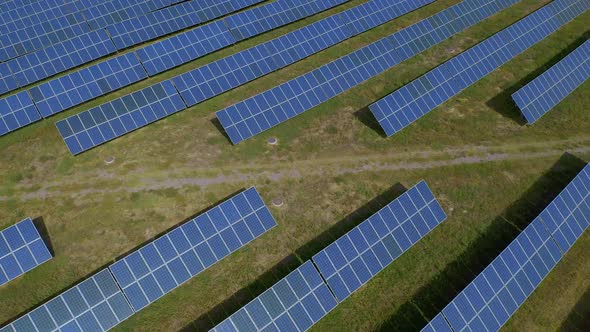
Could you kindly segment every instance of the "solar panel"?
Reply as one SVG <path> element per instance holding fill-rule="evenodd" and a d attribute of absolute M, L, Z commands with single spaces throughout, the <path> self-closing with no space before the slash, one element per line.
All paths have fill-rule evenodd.
<path fill-rule="evenodd" d="M 186 106 L 170 81 L 164 81 L 80 113 L 59 121 L 56 124 L 60 134 L 72 154 L 78 154 L 120 136 L 186 108 Z"/>
<path fill-rule="evenodd" d="M 587 41 L 559 62 L 542 74 L 514 93 L 512 97 L 529 124 L 536 122 L 542 116 L 554 107 L 581 85 L 590 77 L 590 41 Z"/>
<path fill-rule="evenodd" d="M 37 107 L 44 118 L 60 112 L 77 105 L 126 86 L 148 77 L 146 72 L 134 53 L 128 53 L 79 70 L 69 74 L 54 79 L 30 89 L 31 96 Z"/>
<path fill-rule="evenodd" d="M 576 240 L 590 224 L 590 165 L 587 165 L 524 231 L 513 241 L 472 282 L 443 309 L 442 315 L 454 331 L 498 331 L 543 280 Z M 440 313 L 423 331 L 449 331 L 448 326 L 443 325 Z"/>
<path fill-rule="evenodd" d="M 0 35 L 0 61 L 5 61 L 34 51 L 88 32 L 91 30 L 80 12 L 59 17 L 49 21 L 23 27 L 13 30 L 6 34 Z"/>
<path fill-rule="evenodd" d="M 195 0 L 185 2 L 150 13 L 140 17 L 133 18 L 108 26 L 107 29 L 110 35 L 118 49 L 122 49 L 174 32 L 211 20 L 262 1 L 263 0 Z"/>
<path fill-rule="evenodd" d="M 315 264 L 338 300 L 342 301 L 368 281 L 421 239 L 439 224 L 446 219 L 446 215 L 425 182 L 423 180 L 373 215 L 349 232 L 312 257 Z"/>
<path fill-rule="evenodd" d="M 306 331 L 335 307 L 337 302 L 311 261 L 306 262 L 245 306 L 215 327 L 210 331 L 221 332 L 258 331 Z"/>
<path fill-rule="evenodd" d="M 516 0 L 489 0 L 491 2 L 474 4 L 471 0 L 460 3 L 436 15 L 386 37 L 274 88 L 217 112 L 217 117 L 229 136 L 231 141 L 235 144 L 277 125 L 324 102 L 403 61 L 408 54 L 400 50 L 412 47 L 416 53 L 421 49 L 413 45 L 419 45 L 423 50 L 432 46 L 438 42 L 428 34 L 428 27 L 423 26 L 431 20 L 435 20 L 439 26 L 449 23 L 457 29 L 463 29 L 477 20 L 471 19 L 467 22 L 463 17 L 474 16 L 481 20 L 506 7 Z M 462 12 L 462 16 L 447 14 L 451 9 L 454 13 L 459 8 L 467 8 L 471 11 Z M 420 41 L 426 38 L 431 41 L 431 45 Z M 434 30 L 439 41 L 445 39 Z"/>
<path fill-rule="evenodd" d="M 0 100 L 0 136 L 4 135 L 15 130 L 23 127 L 41 119 L 41 116 L 32 101 L 27 91 L 24 91 L 17 94 L 9 96 Z"/>
<path fill-rule="evenodd" d="M 17 85 L 17 84 L 7 64 L 5 63 L 0 63 L 0 95 L 1 95 L 9 91 L 16 89 Z"/>
<path fill-rule="evenodd" d="M 108 1 L 97 3 L 96 2 L 88 3 L 84 12 L 85 16 L 87 19 L 88 23 L 93 30 L 104 28 L 115 23 L 134 17 L 138 17 L 150 12 L 153 8 L 152 1 L 138 0 L 111 0 Z"/>
<path fill-rule="evenodd" d="M 277 224 L 254 187 L 250 188 L 180 226 L 113 264 L 109 267 L 133 308 L 138 311 L 158 299 L 217 262 L 261 235 Z"/>
<path fill-rule="evenodd" d="M 70 3 L 58 0 L 47 0 L 33 3 L 7 11 L 0 11 L 0 34 L 6 34 L 24 27 L 31 26 L 40 23 L 49 21 L 56 18 L 65 16 L 74 12 L 76 8 Z"/>
<path fill-rule="evenodd" d="M 53 45 L 46 48 L 9 61 L 8 64 L 14 77 L 17 81 L 19 86 L 24 86 L 44 79 L 59 73 L 97 59 L 112 53 L 116 52 L 116 48 L 104 30 L 93 31 Z"/>
<path fill-rule="evenodd" d="M 42 239 L 33 222 L 30 218 L 26 218 L 18 223 L 0 231 L 0 286 L 1 286 L 36 267 L 52 258 L 51 253 Z"/>
<path fill-rule="evenodd" d="M 425 332 L 454 332 L 442 314 L 443 313 L 438 314 L 420 331 Z"/>
<path fill-rule="evenodd" d="M 29 331 L 34 332 L 57 331 L 106 331 L 123 321 L 133 314 L 133 311 L 108 269 L 104 269 L 72 288 L 62 293 L 56 297 L 3 328 L 3 332 L 10 332 Z"/>
<path fill-rule="evenodd" d="M 448 61 L 431 71 L 370 106 L 371 111 L 387 135 L 390 136 L 396 133 L 485 76 L 544 38 L 575 17 L 590 8 L 590 2 L 582 0 L 556 0 L 536 11 L 514 24 Z"/>
<path fill-rule="evenodd" d="M 237 40 L 243 40 L 281 26 L 315 14 L 349 1 L 350 0 L 279 0 L 232 15 L 224 19 L 229 29 L 233 33 Z"/>
<path fill-rule="evenodd" d="M 587 165 L 568 185 L 547 207 L 540 215 L 540 217 L 549 232 L 564 253 L 568 251 L 574 243 L 590 225 L 590 165 Z"/>
<path fill-rule="evenodd" d="M 208 24 L 179 34 L 151 44 L 137 50 L 136 53 L 150 76 L 152 76 L 193 60 L 235 43 L 235 39 L 226 27 L 222 19 Z"/>

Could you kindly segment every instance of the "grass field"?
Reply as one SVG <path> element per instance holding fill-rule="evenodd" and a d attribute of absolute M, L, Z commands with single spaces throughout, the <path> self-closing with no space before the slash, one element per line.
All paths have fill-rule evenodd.
<path fill-rule="evenodd" d="M 71 156 L 53 124 L 58 120 L 292 30 L 364 1 L 355 1 L 231 47 L 83 105 L 0 138 L 0 229 L 26 217 L 43 218 L 56 258 L 0 288 L 0 323 L 14 319 L 107 265 L 138 246 L 241 189 L 255 185 L 268 204 L 273 198 L 283 198 L 285 205 L 271 210 L 279 226 L 116 327 L 115 331 L 207 331 L 355 225 L 421 179 L 426 180 L 450 218 L 312 328 L 318 331 L 398 331 L 419 330 L 439 311 L 514 238 L 590 159 L 590 81 L 586 83 L 533 126 L 524 126 L 509 95 L 556 62 L 590 36 L 589 11 L 438 109 L 391 138 L 383 138 L 366 106 L 550 1 L 525 0 L 348 92 L 300 116 L 233 147 L 213 121 L 215 111 L 296 76 L 424 18 L 459 1 L 441 0 L 272 74 L 75 157 Z M 509 331 L 586 331 L 590 329 L 590 235 L 586 233 L 503 328 Z M 279 144 L 271 147 L 265 140 L 278 136 Z M 115 163 L 108 165 L 103 161 L 113 155 Z"/>

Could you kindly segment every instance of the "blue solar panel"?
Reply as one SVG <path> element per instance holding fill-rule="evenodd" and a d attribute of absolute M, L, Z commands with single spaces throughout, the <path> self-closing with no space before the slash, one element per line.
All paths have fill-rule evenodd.
<path fill-rule="evenodd" d="M 471 48 L 370 106 L 371 111 L 385 132 L 389 136 L 393 135 L 471 85 L 558 29 L 559 27 L 590 8 L 590 2 L 582 0 L 557 0 L 552 2 L 521 20 Z"/>
<path fill-rule="evenodd" d="M 547 207 L 540 215 L 540 217 L 549 232 L 555 239 L 562 251 L 566 252 L 590 225 L 590 165 L 587 165 L 576 177 Z"/>
<path fill-rule="evenodd" d="M 85 332 L 106 331 L 123 321 L 133 314 L 133 311 L 107 268 L 92 276 L 74 287 L 66 291 L 3 328 L 2 332 L 17 332 L 76 331 Z"/>
<path fill-rule="evenodd" d="M 343 3 L 350 0 L 278 0 L 273 2 L 239 13 L 230 16 L 225 19 L 226 24 L 237 40 L 243 40 L 281 26 L 315 14 Z"/>
<path fill-rule="evenodd" d="M 88 32 L 91 30 L 80 12 L 68 15 L 60 17 L 49 21 L 21 27 L 17 30 L 12 30 L 6 34 L 0 35 L 0 61 L 5 61 L 34 51 Z"/>
<path fill-rule="evenodd" d="M 262 331 L 306 331 L 335 307 L 337 302 L 311 261 L 307 261 L 298 268 L 211 330 L 217 332 Z"/>
<path fill-rule="evenodd" d="M 0 34 L 7 34 L 12 31 L 20 29 L 23 27 L 31 26 L 40 23 L 49 21 L 53 19 L 65 16 L 76 11 L 76 7 L 62 0 L 45 0 L 32 3 L 6 11 L 0 11 Z"/>
<path fill-rule="evenodd" d="M 23 127 L 41 119 L 41 116 L 32 101 L 27 91 L 24 91 L 17 94 L 9 96 L 0 100 L 0 136 L 4 135 L 15 130 Z"/>
<path fill-rule="evenodd" d="M 0 63 L 0 95 L 1 95 L 9 91 L 11 91 L 17 88 L 17 84 L 16 81 L 12 75 L 8 66 L 6 63 Z"/>
<path fill-rule="evenodd" d="M 84 34 L 46 48 L 9 61 L 7 63 L 11 71 L 19 86 L 24 86 L 44 79 L 59 73 L 107 55 L 116 52 L 116 48 L 104 30 L 98 30 Z"/>
<path fill-rule="evenodd" d="M 152 76 L 193 60 L 235 43 L 234 37 L 227 29 L 223 21 L 219 20 L 206 25 L 188 31 L 146 46 L 135 51 L 145 67 L 149 75 Z"/>
<path fill-rule="evenodd" d="M 422 330 L 422 332 L 454 332 L 444 317 L 442 313 L 440 313 L 432 319 Z"/>
<path fill-rule="evenodd" d="M 396 18 L 425 5 L 434 2 L 434 0 L 377 0 L 373 1 L 369 1 L 365 3 L 347 10 L 339 14 L 340 20 L 346 24 L 348 29 L 355 35 L 362 33 Z"/>
<path fill-rule="evenodd" d="M 75 155 L 85 151 L 170 115 L 186 108 L 182 99 L 170 81 L 164 81 L 101 105 L 57 122 L 56 125 L 71 153 Z"/>
<path fill-rule="evenodd" d="M 587 41 L 548 70 L 520 89 L 511 96 L 520 109 L 529 124 L 533 123 L 559 103 L 587 80 L 590 76 L 590 41 Z"/>
<path fill-rule="evenodd" d="M 137 44 L 205 22 L 244 8 L 256 3 L 263 1 L 261 0 L 196 0 L 185 2 L 150 13 L 140 17 L 133 18 L 108 26 L 107 28 L 116 46 L 121 49 Z"/>
<path fill-rule="evenodd" d="M 549 273 L 561 258 L 590 225 L 590 165 L 587 165 L 523 232 L 489 265 L 458 295 L 443 309 L 442 314 L 454 331 L 498 331 Z M 440 314 L 422 331 L 450 331 L 444 324 Z"/>
<path fill-rule="evenodd" d="M 155 9 L 151 1 L 139 0 L 110 0 L 110 1 L 86 3 L 86 10 L 84 10 L 84 14 L 89 24 L 93 30 L 104 28 L 115 23 L 128 19 L 144 15 L 154 9 Z"/>
<path fill-rule="evenodd" d="M 428 34 L 433 27 L 429 20 L 435 20 L 442 30 L 447 22 L 458 30 L 466 28 L 469 23 L 462 18 L 469 16 L 474 16 L 481 20 L 506 7 L 515 0 L 490 0 L 490 2 L 476 5 L 469 1 L 462 2 L 436 15 L 357 50 L 317 69 L 218 112 L 217 116 L 234 145 L 308 110 L 333 97 L 390 68 L 407 58 L 409 52 L 401 51 L 408 47 L 417 52 L 432 46 L 447 37 L 442 37 L 435 29 L 436 39 Z M 458 15 L 449 15 L 449 10 L 457 11 L 464 7 L 470 10 Z M 422 41 L 427 37 L 431 44 Z M 469 22 L 475 22 L 472 18 Z"/>
<path fill-rule="evenodd" d="M 148 77 L 147 74 L 134 53 L 128 53 L 90 66 L 57 78 L 30 89 L 32 98 L 43 117 L 48 117 L 89 100 L 121 88 Z"/>
<path fill-rule="evenodd" d="M 118 261 L 109 267 L 133 308 L 138 311 L 230 254 L 266 232 L 277 224 L 255 188 L 250 188 L 193 219 Z"/>
<path fill-rule="evenodd" d="M 27 218 L 8 228 L 0 231 L 0 286 L 29 271 L 52 258 L 51 254 L 36 228 L 31 219 Z"/>
<path fill-rule="evenodd" d="M 446 215 L 425 182 L 422 181 L 416 185 L 349 232 L 334 242 L 325 249 L 313 256 L 313 260 L 319 270 L 338 300 L 342 301 L 368 281 L 416 243 L 437 226 L 446 219 Z"/>

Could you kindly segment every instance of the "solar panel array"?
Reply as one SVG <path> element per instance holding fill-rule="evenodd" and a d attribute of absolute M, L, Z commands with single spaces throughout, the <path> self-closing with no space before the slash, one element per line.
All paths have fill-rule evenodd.
<path fill-rule="evenodd" d="M 59 73 L 97 59 L 112 53 L 116 52 L 116 48 L 104 30 L 93 31 L 53 45 L 43 49 L 17 58 L 7 62 L 10 69 L 19 86 L 24 86 L 44 79 Z"/>
<path fill-rule="evenodd" d="M 0 95 L 17 88 L 17 84 L 7 64 L 5 63 L 1 63 L 0 61 Z"/>
<path fill-rule="evenodd" d="M 109 267 L 133 308 L 138 311 L 174 289 L 189 279 L 264 233 L 277 224 L 254 187 L 250 188 L 193 219 L 118 261 Z"/>
<path fill-rule="evenodd" d="M 566 97 L 586 81 L 590 76 L 590 39 L 548 70 L 514 93 L 512 97 L 526 119 L 528 123 L 532 124 L 558 104 Z"/>
<path fill-rule="evenodd" d="M 431 46 L 513 4 L 519 0 L 490 0 L 484 3 L 473 0 L 466 0 L 424 20 L 329 63 L 267 91 L 217 112 L 217 117 L 233 143 L 238 143 L 289 119 L 330 99 Z M 433 24 L 441 30 L 432 29 Z"/>
<path fill-rule="evenodd" d="M 121 56 L 101 62 L 66 75 L 57 78 L 30 89 L 31 96 L 39 111 L 45 118 L 92 99 L 121 88 L 143 79 L 147 78 L 147 74 L 134 53 L 128 53 Z"/>
<path fill-rule="evenodd" d="M 460 293 L 422 331 L 462 331 L 495 331 L 499 330 L 549 273 L 573 244 L 590 225 L 590 165 L 587 165 L 547 207 L 517 238 Z"/>
<path fill-rule="evenodd" d="M 109 0 L 111 1 L 99 2 L 94 2 L 94 1 L 87 3 L 84 14 L 87 19 L 88 23 L 93 30 L 97 30 L 127 19 L 140 16 L 150 12 L 153 8 L 152 1 L 138 0 Z"/>
<path fill-rule="evenodd" d="M 28 4 L 6 11 L 0 11 L 0 34 L 6 34 L 12 31 L 17 30 L 25 26 L 30 26 L 35 24 L 49 21 L 53 19 L 65 16 L 72 13 L 75 9 L 72 5 L 61 0 L 47 0 Z"/>
<path fill-rule="evenodd" d="M 59 121 L 55 124 L 71 153 L 75 155 L 120 136 L 186 108 L 185 104 L 170 81 L 164 81 L 117 99 Z"/>
<path fill-rule="evenodd" d="M 574 18 L 590 8 L 590 2 L 583 0 L 555 0 L 521 20 L 448 61 L 370 106 L 371 111 L 385 132 L 387 136 L 393 135 L 482 78 L 527 49 L 543 39 Z"/>
<path fill-rule="evenodd" d="M 133 18 L 108 26 L 107 29 L 118 49 L 122 49 L 177 31 L 214 19 L 227 14 L 247 7 L 262 1 L 262 0 L 195 0 L 185 2 L 150 13 L 140 17 Z"/>
<path fill-rule="evenodd" d="M 104 269 L 81 283 L 61 294 L 3 328 L 2 332 L 13 332 L 28 331 L 35 332 L 58 331 L 106 331 L 132 315 L 133 311 L 108 269 Z"/>
<path fill-rule="evenodd" d="M 0 231 L 0 286 L 29 271 L 52 258 L 50 251 L 44 242 L 31 219 L 27 218 L 8 228 Z"/>
<path fill-rule="evenodd" d="M 81 13 L 74 13 L 66 16 L 59 17 L 49 21 L 20 27 L 5 34 L 0 35 L 0 61 L 5 61 L 43 48 L 62 41 L 73 38 L 82 34 L 90 32 L 90 29 Z"/>
<path fill-rule="evenodd" d="M 425 182 L 422 181 L 397 198 L 375 214 L 317 254 L 313 256 L 313 261 L 339 301 L 342 301 L 368 281 L 416 243 L 439 224 L 446 219 L 446 215 Z"/>
<path fill-rule="evenodd" d="M 336 306 L 337 302 L 311 261 L 306 261 L 305 263 L 214 328 L 212 331 L 219 332 L 260 331 L 305 331 L 322 318 Z"/>
<path fill-rule="evenodd" d="M 25 91 L 9 96 L 0 100 L 0 136 L 4 135 L 15 130 L 23 127 L 41 119 L 41 116 L 27 92 Z"/>
<path fill-rule="evenodd" d="M 339 19 L 345 12 L 329 17 L 264 43 L 211 63 L 181 75 L 172 79 L 176 87 L 180 92 L 185 102 L 190 106 L 217 95 L 292 63 L 350 37 L 352 33 L 346 27 L 346 22 Z M 79 118 L 91 119 L 90 110 L 70 118 L 76 125 L 70 125 L 58 122 L 58 128 L 73 155 L 79 153 L 152 122 L 143 120 L 124 126 L 118 125 L 119 130 L 112 130 L 110 124 L 103 124 L 105 133 L 97 129 L 95 121 L 87 121 L 88 125 L 81 125 Z M 369 13 L 375 13 L 381 11 L 385 8 L 398 8 L 390 12 L 401 14 L 412 10 L 427 2 L 420 2 L 401 0 L 394 6 L 372 6 L 367 8 L 375 8 Z M 156 120 L 181 110 L 180 106 L 158 113 Z M 146 67 L 153 72 L 166 67 L 163 60 Z M 92 128 L 94 134 L 89 133 L 87 128 Z M 155 119 L 149 110 L 150 115 L 149 119 Z M 389 14 L 389 18 L 393 19 L 393 14 Z M 160 52 L 152 48 L 155 53 Z M 218 31 L 224 28 L 220 26 Z"/>

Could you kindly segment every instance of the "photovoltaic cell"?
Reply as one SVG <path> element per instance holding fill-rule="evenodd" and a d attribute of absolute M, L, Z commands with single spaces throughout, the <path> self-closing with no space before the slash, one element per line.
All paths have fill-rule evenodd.
<path fill-rule="evenodd" d="M 15 130 L 23 127 L 41 119 L 41 116 L 27 92 L 25 91 L 9 96 L 0 100 L 0 136 L 4 135 Z"/>
<path fill-rule="evenodd" d="M 335 307 L 337 302 L 311 261 L 307 261 L 298 268 L 211 330 L 217 332 L 262 331 L 306 331 Z"/>
<path fill-rule="evenodd" d="M 66 16 L 76 11 L 76 8 L 73 4 L 65 2 L 62 0 L 45 0 L 32 3 L 6 11 L 0 11 L 0 34 L 6 34 L 24 27 L 31 26 L 40 23 L 46 22 L 56 18 Z"/>
<path fill-rule="evenodd" d="M 8 228 L 0 231 L 0 286 L 1 286 L 36 267 L 52 258 L 51 254 L 31 219 L 27 218 Z"/>
<path fill-rule="evenodd" d="M 145 67 L 149 75 L 152 76 L 193 60 L 235 43 L 235 39 L 226 27 L 223 21 L 219 20 L 211 23 L 154 43 L 139 49 L 136 52 L 140 60 Z"/>
<path fill-rule="evenodd" d="M 454 332 L 451 328 L 449 324 L 445 319 L 441 312 L 438 314 L 422 329 L 422 332 Z"/>
<path fill-rule="evenodd" d="M 11 60 L 7 63 L 11 71 L 19 86 L 24 86 L 44 79 L 59 73 L 110 54 L 116 52 L 116 48 L 104 30 L 100 30 L 87 33 L 48 47 L 38 51 Z"/>
<path fill-rule="evenodd" d="M 75 155 L 120 136 L 186 108 L 180 96 L 170 81 L 164 81 L 104 104 L 57 122 L 56 125 L 71 153 Z"/>
<path fill-rule="evenodd" d="M 559 103 L 587 80 L 590 76 L 590 41 L 587 41 L 555 65 L 513 94 L 512 97 L 529 124 L 533 123 Z"/>
<path fill-rule="evenodd" d="M 230 16 L 224 19 L 230 30 L 238 40 L 246 39 L 264 32 L 315 14 L 349 1 L 350 0 L 278 0 L 273 2 L 239 13 Z"/>
<path fill-rule="evenodd" d="M 503 251 L 458 295 L 443 310 L 423 331 L 449 331 L 448 325 L 443 324 L 444 318 L 454 331 L 498 331 L 532 293 L 555 266 L 572 245 L 590 225 L 590 164 L 586 166 L 522 233 Z"/>
<path fill-rule="evenodd" d="M 60 112 L 77 105 L 126 86 L 143 79 L 147 78 L 147 74 L 134 53 L 128 53 L 90 66 L 57 78 L 30 89 L 31 96 L 37 107 L 44 118 Z"/>
<path fill-rule="evenodd" d="M 446 101 L 552 33 L 561 26 L 587 10 L 590 6 L 590 2 L 583 0 L 556 0 L 536 11 L 514 24 L 455 57 L 370 106 L 371 111 L 385 132 L 389 136 L 393 135 Z"/>
<path fill-rule="evenodd" d="M 133 314 L 133 311 L 108 269 L 104 269 L 72 288 L 66 291 L 3 328 L 2 332 L 18 332 L 22 331 L 33 332 L 60 331 L 80 331 L 85 332 L 106 331 L 123 321 Z"/>
<path fill-rule="evenodd" d="M 449 37 L 437 35 L 438 41 L 427 33 L 432 27 L 428 20 L 436 20 L 438 27 L 450 22 L 459 22 L 453 25 L 459 31 L 479 21 L 508 6 L 517 0 L 490 0 L 490 2 L 473 4 L 473 1 L 464 1 L 450 8 L 456 11 L 462 8 L 471 10 L 458 15 L 449 15 L 447 10 L 375 42 L 281 85 L 218 112 L 217 117 L 229 136 L 231 141 L 235 144 L 277 125 L 328 100 L 399 63 L 407 58 L 409 53 L 401 50 L 412 47 L 415 54 Z M 478 19 L 463 20 L 463 17 L 474 16 Z M 423 43 L 424 38 L 430 40 L 430 44 Z M 414 2 L 413 5 L 421 5 Z"/>
<path fill-rule="evenodd" d="M 152 1 L 138 0 L 109 0 L 111 1 L 97 2 L 87 2 L 86 9 L 84 10 L 84 14 L 89 24 L 93 30 L 97 30 L 127 19 L 138 17 L 150 12 L 153 8 Z"/>
<path fill-rule="evenodd" d="M 422 181 L 416 185 L 349 232 L 337 240 L 313 257 L 313 261 L 338 300 L 342 301 L 381 271 L 446 219 L 446 215 L 425 182 Z"/>
<path fill-rule="evenodd" d="M 73 38 L 82 34 L 90 32 L 90 29 L 81 13 L 75 13 L 65 16 L 59 17 L 49 21 L 23 27 L 21 27 L 17 30 L 12 30 L 6 34 L 0 35 L 0 61 L 5 61 L 43 48 L 62 41 Z"/>
<path fill-rule="evenodd" d="M 250 188 L 184 224 L 113 264 L 109 267 L 133 308 L 138 311 L 230 254 L 261 235 L 277 224 L 254 187 Z"/>
<path fill-rule="evenodd" d="M 150 13 L 140 17 L 133 18 L 108 26 L 107 29 L 114 42 L 118 49 L 122 49 L 177 31 L 214 19 L 249 6 L 263 0 L 195 0 L 185 2 Z"/>
<path fill-rule="evenodd" d="M 7 64 L 5 63 L 0 63 L 0 95 L 1 95 L 9 91 L 11 91 L 17 88 L 17 84 Z"/>

